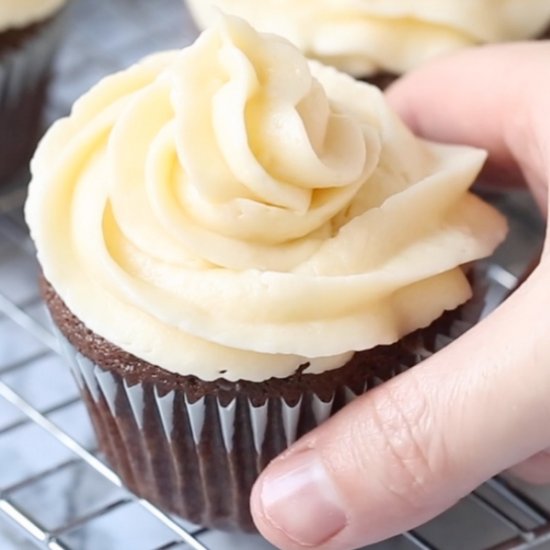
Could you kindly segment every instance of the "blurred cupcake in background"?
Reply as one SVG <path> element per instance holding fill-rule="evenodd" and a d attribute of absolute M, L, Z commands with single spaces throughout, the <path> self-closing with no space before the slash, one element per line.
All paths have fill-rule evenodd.
<path fill-rule="evenodd" d="M 188 6 L 198 26 L 203 29 L 222 12 L 239 16 L 246 19 L 261 31 L 282 35 L 299 47 L 304 54 L 384 88 L 400 75 L 435 57 L 466 47 L 483 44 L 545 37 L 550 29 L 550 0 L 290 0 L 187 0 Z"/>
<path fill-rule="evenodd" d="M 67 0 L 0 0 L 0 185 L 7 181 L 28 162 L 35 148 L 41 132 L 42 112 L 49 80 L 52 60 L 61 36 L 62 12 Z"/>

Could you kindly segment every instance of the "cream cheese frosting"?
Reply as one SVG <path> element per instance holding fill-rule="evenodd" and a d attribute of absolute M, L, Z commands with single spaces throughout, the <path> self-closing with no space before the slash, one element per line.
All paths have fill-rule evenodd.
<path fill-rule="evenodd" d="M 44 274 L 72 312 L 97 334 L 138 357 L 173 372 L 196 375 L 203 379 L 259 380 L 290 375 L 307 362 L 306 372 L 317 373 L 343 365 L 357 351 L 393 342 L 467 300 L 472 292 L 460 265 L 489 255 L 505 236 L 506 224 L 499 213 L 467 191 L 485 161 L 484 151 L 466 147 L 437 145 L 417 139 L 390 110 L 378 89 L 307 59 L 284 38 L 256 33 L 245 21 L 227 16 L 201 35 L 195 44 L 183 50 L 158 54 L 102 81 L 76 103 L 69 117 L 58 121 L 45 136 L 34 158 L 26 215 Z"/>
<path fill-rule="evenodd" d="M 277 33 L 290 40 L 306 54 L 358 76 L 366 76 L 381 72 L 401 74 L 432 58 L 466 47 L 480 44 L 531 38 L 541 34 L 550 24 L 550 0 L 260 0 L 186 0 L 199 26 L 204 27 L 218 17 L 220 11 L 245 18 L 261 31 Z"/>
<path fill-rule="evenodd" d="M 52 15 L 66 3 L 66 0 L 0 0 L 0 32 L 12 28 L 18 28 L 26 26 L 47 18 Z"/>

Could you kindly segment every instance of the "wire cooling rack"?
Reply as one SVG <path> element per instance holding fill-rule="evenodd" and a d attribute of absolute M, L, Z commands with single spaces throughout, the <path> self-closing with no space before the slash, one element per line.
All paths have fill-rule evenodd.
<path fill-rule="evenodd" d="M 138 499 L 123 488 L 118 478 L 97 453 L 95 441 L 74 384 L 59 356 L 56 342 L 50 331 L 36 287 L 38 268 L 22 217 L 22 206 L 25 196 L 25 186 L 15 185 L 3 190 L 0 197 L 0 548 L 21 548 L 35 546 L 53 549 L 163 549 L 180 548 L 207 549 L 267 549 L 271 546 L 257 536 L 229 535 L 200 528 L 167 516 L 148 502 Z M 383 550 L 412 548 L 451 550 L 457 548 L 505 550 L 550 545 L 550 490 L 520 487 L 502 479 L 493 479 L 440 518 L 415 531 L 376 546 Z M 490 268 L 492 302 L 498 302 L 516 282 L 516 276 L 496 264 Z M 527 231 L 527 242 L 534 248 L 536 238 Z"/>
<path fill-rule="evenodd" d="M 128 492 L 97 451 L 95 438 L 76 387 L 60 357 L 37 291 L 38 268 L 22 215 L 27 176 L 23 173 L 17 182 L 0 186 L 0 549 L 40 548 L 85 550 L 218 549 L 266 550 L 273 547 L 258 536 L 226 534 L 201 528 L 169 516 Z M 179 0 L 74 0 L 68 15 L 68 36 L 56 66 L 55 80 L 48 106 L 49 121 L 67 112 L 73 101 L 101 76 L 125 66 L 152 51 L 183 46 L 194 38 L 195 32 Z M 550 490 L 525 486 L 505 479 L 491 480 L 442 516 L 415 531 L 374 546 L 377 550 L 438 549 L 504 550 L 550 547 Z M 518 194 L 511 199 L 496 194 L 490 198 L 508 211 L 512 222 L 512 236 L 489 270 L 491 281 L 491 301 L 497 304 L 516 283 L 518 276 L 531 259 L 541 241 L 542 227 L 525 196 Z"/>

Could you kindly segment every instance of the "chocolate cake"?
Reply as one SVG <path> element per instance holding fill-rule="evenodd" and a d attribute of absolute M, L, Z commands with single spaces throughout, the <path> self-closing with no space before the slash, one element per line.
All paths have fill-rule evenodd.
<path fill-rule="evenodd" d="M 117 473 L 132 491 L 166 510 L 201 525 L 229 530 L 238 529 L 252 532 L 255 528 L 249 510 L 249 496 L 255 480 L 263 468 L 293 441 L 312 429 L 355 397 L 408 369 L 470 326 L 470 320 L 478 316 L 482 301 L 479 296 L 466 306 L 444 314 L 430 326 L 410 334 L 394 344 L 356 353 L 348 363 L 340 368 L 317 375 L 304 373 L 307 363 L 292 376 L 282 379 L 272 378 L 260 383 L 227 380 L 203 381 L 196 377 L 171 373 L 125 352 L 91 331 L 70 311 L 51 286 L 43 278 L 42 293 L 53 320 L 67 342 L 65 352 L 73 356 L 71 363 L 81 365 L 74 373 L 91 416 L 100 447 Z M 199 433 L 194 429 L 189 410 L 194 404 L 203 408 L 204 420 Z M 255 433 L 254 410 L 264 411 L 264 434 Z M 294 426 L 288 426 L 288 408 L 298 408 Z M 166 431 L 166 415 L 171 417 L 171 431 Z M 110 378 L 109 386 L 102 387 L 101 377 Z M 170 398 L 170 411 L 166 410 L 162 400 Z M 135 409 L 138 403 L 143 412 Z"/>

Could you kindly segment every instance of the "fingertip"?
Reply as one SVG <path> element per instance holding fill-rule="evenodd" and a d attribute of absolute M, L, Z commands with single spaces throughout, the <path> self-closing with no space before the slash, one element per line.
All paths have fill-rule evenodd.
<path fill-rule="evenodd" d="M 443 76 L 457 61 L 456 56 L 448 58 L 435 60 L 411 72 L 402 76 L 390 85 L 385 91 L 386 98 L 391 107 L 409 127 L 415 133 L 430 138 L 436 138 L 437 128 L 431 128 L 425 124 L 426 117 L 438 124 L 439 115 L 438 108 L 441 95 L 440 88 L 442 80 L 448 81 Z"/>
<path fill-rule="evenodd" d="M 502 186 L 504 180 L 528 181 L 534 189 L 543 187 L 544 163 L 540 154 L 541 148 L 537 141 L 536 123 L 545 104 L 547 95 L 545 90 L 550 89 L 550 78 L 544 76 L 534 88 L 525 85 L 543 73 L 550 51 L 550 44 L 542 45 L 535 42 L 486 46 L 464 50 L 451 56 L 438 58 L 396 81 L 385 93 L 390 105 L 415 134 L 441 143 L 464 144 L 488 150 L 490 168 L 484 176 L 486 180 Z M 510 78 L 510 68 L 514 66 L 514 79 Z"/>
<path fill-rule="evenodd" d="M 253 521 L 260 534 L 264 536 L 267 539 L 273 542 L 271 533 L 270 532 L 270 526 L 269 522 L 265 516 L 261 499 L 261 493 L 264 473 L 262 473 L 255 482 L 252 489 L 250 499 L 250 509 Z"/>
<path fill-rule="evenodd" d="M 251 497 L 251 508 L 254 521 L 261 534 L 282 550 L 291 550 L 307 548 L 325 548 L 326 544 L 346 527 L 348 519 L 334 486 L 324 467 L 320 458 L 314 450 L 306 450 L 291 453 L 274 460 L 262 474 L 254 486 Z"/>
<path fill-rule="evenodd" d="M 417 122 L 414 115 L 414 108 L 411 102 L 411 94 L 414 93 L 414 85 L 411 89 L 410 79 L 406 77 L 401 77 L 385 90 L 385 95 L 388 102 L 391 107 L 414 133 L 418 133 Z"/>
<path fill-rule="evenodd" d="M 280 550 L 298 550 L 301 548 L 295 545 L 278 526 L 273 524 L 265 509 L 262 495 L 264 487 L 264 480 L 268 473 L 272 464 L 277 461 L 281 460 L 280 456 L 273 460 L 268 467 L 263 471 L 255 482 L 251 491 L 250 504 L 250 508 L 253 521 L 261 536 L 262 536 Z"/>
<path fill-rule="evenodd" d="M 418 456 L 416 441 L 409 446 L 404 441 L 408 435 L 408 428 L 396 426 L 402 414 L 392 414 L 393 400 L 386 401 L 388 385 L 359 398 L 304 438 L 282 456 L 274 460 L 259 477 L 253 489 L 251 499 L 252 516 L 260 533 L 281 550 L 301 550 L 305 548 L 321 550 L 347 550 L 380 541 L 418 524 L 433 516 L 441 499 L 433 498 L 434 494 L 427 489 L 426 494 L 417 488 L 417 480 L 424 477 Z M 387 438 L 390 430 L 400 443 L 388 443 Z M 375 407 L 374 402 L 381 399 L 388 405 L 383 407 Z M 407 386 L 418 397 L 416 385 Z M 414 417 L 411 407 L 407 406 L 406 412 Z M 404 452 L 403 461 L 395 455 Z M 434 440 L 434 434 L 430 432 L 430 441 Z M 389 426 L 387 431 L 380 423 Z M 434 486 L 439 487 L 438 477 Z M 414 475 L 408 467 L 415 469 Z"/>
<path fill-rule="evenodd" d="M 271 522 L 266 516 L 262 500 L 263 479 L 265 475 L 265 470 L 256 481 L 252 489 L 250 500 L 250 508 L 253 521 L 259 533 L 267 540 L 279 549 L 284 550 L 289 550 L 289 541 L 285 540 L 286 538 Z"/>

